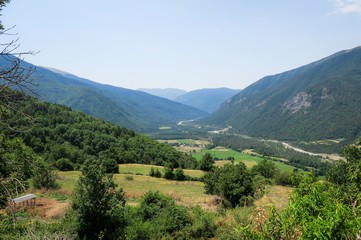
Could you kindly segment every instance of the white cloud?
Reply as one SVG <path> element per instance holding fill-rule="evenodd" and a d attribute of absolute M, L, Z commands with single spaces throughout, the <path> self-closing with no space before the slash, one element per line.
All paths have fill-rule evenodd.
<path fill-rule="evenodd" d="M 334 7 L 334 13 L 339 13 L 343 14 L 352 13 L 356 13 L 361 14 L 361 0 L 331 0 L 332 3 L 333 1 Z"/>

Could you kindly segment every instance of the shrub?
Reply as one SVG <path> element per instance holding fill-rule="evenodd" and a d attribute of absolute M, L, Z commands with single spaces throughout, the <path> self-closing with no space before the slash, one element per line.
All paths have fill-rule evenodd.
<path fill-rule="evenodd" d="M 175 170 L 174 175 L 174 180 L 182 181 L 186 180 L 186 175 L 185 177 L 183 169 L 179 168 Z"/>
<path fill-rule="evenodd" d="M 56 161 L 56 167 L 61 171 L 70 171 L 74 170 L 74 166 L 72 162 L 69 159 L 65 158 L 61 158 Z"/>
<path fill-rule="evenodd" d="M 211 194 L 215 194 L 220 196 L 224 198 L 223 205 L 228 206 L 235 207 L 241 203 L 243 197 L 246 197 L 253 194 L 254 190 L 252 177 L 250 173 L 246 168 L 243 162 L 235 165 L 231 164 L 227 164 L 219 168 L 215 168 L 204 176 L 204 180 L 206 193 Z"/>

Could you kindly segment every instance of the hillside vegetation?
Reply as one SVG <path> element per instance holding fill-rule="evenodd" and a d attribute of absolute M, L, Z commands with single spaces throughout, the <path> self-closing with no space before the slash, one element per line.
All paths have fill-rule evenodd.
<path fill-rule="evenodd" d="M 221 106 L 219 110 L 203 121 L 208 124 L 231 125 L 233 129 L 243 134 L 271 139 L 290 140 L 314 140 L 346 138 L 351 141 L 361 134 L 361 103 L 358 96 L 361 91 L 361 46 L 353 49 L 339 52 L 333 55 L 302 67 L 276 75 L 264 77 L 243 90 Z"/>
<path fill-rule="evenodd" d="M 195 159 L 179 152 L 173 148 L 165 144 L 160 143 L 145 136 L 102 120 L 88 116 L 81 112 L 73 111 L 68 107 L 49 103 L 41 102 L 33 98 L 27 97 L 14 102 L 13 106 L 16 110 L 9 113 L 7 117 L 7 122 L 10 122 L 13 127 L 6 130 L 5 134 L 13 138 L 17 137 L 21 137 L 24 143 L 31 148 L 48 162 L 62 170 L 67 170 L 78 169 L 85 160 L 96 158 L 103 162 L 107 162 L 110 166 L 122 163 L 139 163 L 161 165 L 168 163 L 174 167 L 191 168 L 195 166 Z"/>
<path fill-rule="evenodd" d="M 68 106 L 92 116 L 98 117 L 124 127 L 140 132 L 144 132 L 156 130 L 161 126 L 165 124 L 175 124 L 180 120 L 200 118 L 208 114 L 197 109 L 143 92 L 97 83 L 71 74 L 53 70 L 52 71 L 38 66 L 32 74 L 31 77 L 36 86 L 31 86 L 32 90 L 40 100 L 56 103 Z M 13 62 L 0 57 L 0 65 L 6 68 Z M 22 60 L 20 65 L 26 68 L 34 67 L 33 65 Z"/>

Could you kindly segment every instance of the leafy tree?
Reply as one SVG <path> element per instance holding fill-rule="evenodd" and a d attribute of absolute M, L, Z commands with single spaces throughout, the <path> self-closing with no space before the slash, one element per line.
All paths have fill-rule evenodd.
<path fill-rule="evenodd" d="M 187 178 L 186 177 L 183 170 L 184 169 L 178 168 L 174 171 L 174 180 L 183 181 Z"/>
<path fill-rule="evenodd" d="M 145 193 L 137 211 L 139 217 L 138 221 L 132 223 L 130 227 L 127 230 L 127 237 L 130 239 L 159 239 L 166 238 L 173 239 L 177 232 L 183 229 L 191 223 L 191 221 L 186 208 L 176 205 L 173 199 L 164 195 L 158 191 L 150 191 Z"/>
<path fill-rule="evenodd" d="M 106 173 L 119 173 L 119 167 L 117 163 L 114 159 L 105 159 L 101 161 L 103 162 L 102 163 L 104 167 Z"/>
<path fill-rule="evenodd" d="M 66 158 L 61 158 L 56 161 L 56 166 L 59 170 L 64 171 L 70 171 L 74 170 L 74 166 L 72 162 L 68 159 Z"/>
<path fill-rule="evenodd" d="M 174 179 L 174 175 L 173 168 L 170 164 L 166 164 L 164 167 L 164 178 L 167 179 Z"/>
<path fill-rule="evenodd" d="M 240 163 L 235 165 L 227 164 L 222 167 L 212 169 L 211 171 L 204 176 L 205 189 L 206 193 L 211 194 L 215 194 L 221 196 L 224 200 L 224 205 L 234 207 L 240 204 L 243 204 L 246 199 L 253 194 L 254 190 L 252 186 L 253 186 L 253 182 L 251 174 L 246 168 L 245 163 Z"/>
<path fill-rule="evenodd" d="M 162 175 L 158 168 L 151 167 L 149 174 L 149 176 L 154 177 L 161 178 L 162 176 Z"/>
<path fill-rule="evenodd" d="M 58 183 L 56 183 L 55 176 L 50 167 L 45 161 L 41 159 L 37 159 L 37 160 L 34 165 L 33 186 L 38 189 L 42 188 L 51 189 L 56 189 L 60 187 Z"/>
<path fill-rule="evenodd" d="M 273 178 L 277 172 L 277 168 L 274 162 L 264 159 L 259 163 L 256 165 L 252 167 L 251 171 L 254 173 L 259 174 L 266 178 Z"/>
<path fill-rule="evenodd" d="M 32 150 L 28 147 L 24 145 L 20 139 L 14 139 L 10 140 L 0 134 L 0 208 L 6 205 L 9 198 L 17 197 L 17 194 L 24 192 L 27 187 L 27 180 L 31 177 L 32 173 L 32 169 L 35 156 Z"/>
<path fill-rule="evenodd" d="M 104 168 L 98 161 L 88 161 L 83 165 L 82 174 L 78 182 L 73 203 L 73 209 L 78 213 L 78 234 L 81 239 L 98 239 L 99 236 L 103 236 L 106 239 L 116 239 L 122 235 L 122 230 L 124 227 L 124 223 L 123 208 L 125 204 L 125 200 L 122 189 L 118 190 L 116 188 L 117 186 L 114 182 L 112 175 L 106 175 Z"/>
<path fill-rule="evenodd" d="M 213 168 L 214 160 L 211 154 L 209 153 L 205 153 L 200 161 L 200 169 L 204 171 L 209 171 Z"/>

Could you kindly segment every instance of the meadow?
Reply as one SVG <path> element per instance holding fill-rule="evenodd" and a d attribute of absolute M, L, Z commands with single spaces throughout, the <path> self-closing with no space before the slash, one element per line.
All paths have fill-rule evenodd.
<path fill-rule="evenodd" d="M 221 166 L 227 163 L 231 163 L 231 161 L 226 159 L 229 158 L 233 158 L 235 163 L 239 162 L 243 162 L 248 168 L 250 168 L 255 165 L 262 161 L 263 159 L 262 157 L 254 156 L 242 152 L 234 151 L 234 150 L 222 147 L 215 147 L 217 148 L 209 149 L 203 149 L 199 152 L 192 154 L 197 160 L 200 160 L 205 153 L 209 153 L 216 159 L 221 159 L 217 161 L 216 162 L 216 166 Z M 284 171 L 291 172 L 295 168 L 291 166 L 284 163 L 280 161 L 276 161 L 270 160 L 273 161 L 276 166 L 279 170 Z"/>

